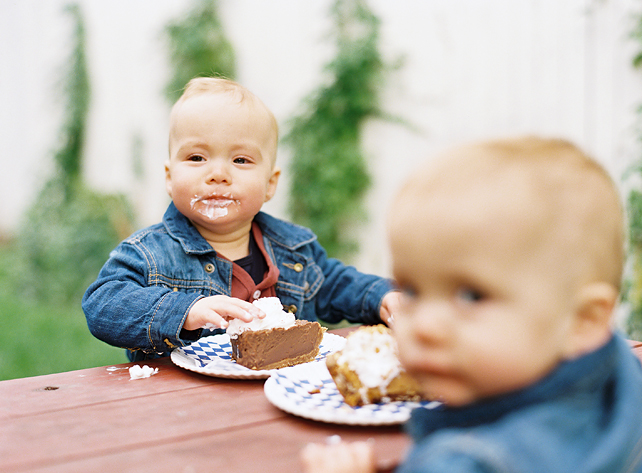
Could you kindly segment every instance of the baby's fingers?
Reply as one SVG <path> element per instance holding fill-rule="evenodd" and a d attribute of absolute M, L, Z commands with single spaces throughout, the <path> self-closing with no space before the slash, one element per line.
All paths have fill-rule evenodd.
<path fill-rule="evenodd" d="M 374 454 L 372 446 L 369 442 L 359 442 L 351 443 L 339 442 L 341 443 L 329 445 L 309 444 L 301 451 L 301 459 L 304 465 L 306 473 L 328 473 L 332 472 L 337 473 L 347 472 L 358 473 L 371 473 L 375 471 L 375 467 Z"/>
<path fill-rule="evenodd" d="M 246 322 L 250 322 L 257 317 L 263 317 L 266 315 L 256 307 L 245 301 L 222 295 L 200 298 L 194 305 L 190 311 L 183 327 L 188 330 L 194 330 L 199 328 L 214 329 L 227 327 L 229 319 L 237 318 Z"/>
<path fill-rule="evenodd" d="M 250 303 L 239 299 L 229 298 L 229 305 L 225 305 L 224 314 L 226 318 L 236 318 L 244 321 L 245 322 L 250 322 L 256 318 L 264 318 L 265 314 L 261 309 Z M 223 309 L 218 312 L 223 314 Z"/>

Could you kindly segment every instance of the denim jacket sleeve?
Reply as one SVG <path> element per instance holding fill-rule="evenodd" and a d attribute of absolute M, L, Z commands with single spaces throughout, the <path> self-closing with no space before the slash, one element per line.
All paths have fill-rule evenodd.
<path fill-rule="evenodd" d="M 378 276 L 365 274 L 357 271 L 355 267 L 347 265 L 334 258 L 329 258 L 324 250 L 318 242 L 314 241 L 310 246 L 313 261 L 312 268 L 318 267 L 322 276 L 317 278 L 317 284 L 311 284 L 312 293 L 315 293 L 315 305 L 319 318 L 329 323 L 337 323 L 344 319 L 352 323 L 371 324 L 381 323 L 380 312 L 381 302 L 386 293 L 392 290 L 392 284 L 387 280 Z"/>
<path fill-rule="evenodd" d="M 203 296 L 198 292 L 189 292 L 179 291 L 160 281 L 155 270 L 157 262 L 154 254 L 138 239 L 132 237 L 122 243 L 111 253 L 110 257 L 100 272 L 97 279 L 88 289 L 83 298 L 82 304 L 90 330 L 94 336 L 112 345 L 142 351 L 149 355 L 166 353 L 176 346 L 183 346 L 198 338 L 199 332 L 181 332 L 184 321 L 194 303 Z"/>
<path fill-rule="evenodd" d="M 266 248 L 279 268 L 280 274 L 276 289 L 277 295 L 285 306 L 296 312 L 297 318 L 314 321 L 318 319 L 330 323 L 337 323 L 345 319 L 352 323 L 371 324 L 382 323 L 379 313 L 382 298 L 393 289 L 392 281 L 379 276 L 364 274 L 334 258 L 329 258 L 313 233 L 308 229 L 275 218 L 260 212 L 257 219 L 262 229 Z"/>

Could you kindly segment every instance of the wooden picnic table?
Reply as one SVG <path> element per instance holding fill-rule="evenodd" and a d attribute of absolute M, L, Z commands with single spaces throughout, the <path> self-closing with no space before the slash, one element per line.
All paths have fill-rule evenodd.
<path fill-rule="evenodd" d="M 15 472 L 173 472 L 191 473 L 206 472 L 296 472 L 302 469 L 299 458 L 300 451 L 308 442 L 323 442 L 333 434 L 349 441 L 373 439 L 375 446 L 379 470 L 388 472 L 401 460 L 410 442 L 399 426 L 358 427 L 317 422 L 290 415 L 276 408 L 266 399 L 263 389 L 264 380 L 238 380 L 209 377 L 179 368 L 166 358 L 145 363 L 160 370 L 157 374 L 143 380 L 131 380 L 128 369 L 133 363 L 0 382 L 0 472 Z M 642 359 L 642 342 L 631 342 L 632 350 Z M 345 335 L 346 328 L 337 332 Z"/>
<path fill-rule="evenodd" d="M 166 472 L 302 472 L 299 453 L 308 442 L 325 442 L 329 436 L 338 435 L 349 441 L 374 439 L 380 471 L 390 471 L 400 460 L 410 443 L 399 426 L 351 426 L 316 422 L 288 414 L 274 407 L 263 394 L 264 380 L 240 380 L 209 377 L 177 367 L 167 358 L 144 363 L 159 369 L 158 373 L 146 379 L 131 380 L 128 369 L 131 363 L 0 382 L 0 472 Z M 334 332 L 345 334 L 346 328 Z"/>

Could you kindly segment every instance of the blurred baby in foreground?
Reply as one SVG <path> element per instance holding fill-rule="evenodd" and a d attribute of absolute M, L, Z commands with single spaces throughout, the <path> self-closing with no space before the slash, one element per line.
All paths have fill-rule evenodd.
<path fill-rule="evenodd" d="M 472 144 L 451 151 L 435 163 L 414 173 L 394 201 L 388 225 L 394 275 L 403 294 L 400 312 L 394 317 L 401 361 L 428 395 L 443 402 L 439 408 L 414 410 L 405 428 L 415 443 L 397 471 L 402 472 L 642 472 L 642 370 L 625 339 L 613 330 L 612 319 L 620 288 L 624 256 L 623 214 L 618 193 L 607 172 L 573 145 L 564 141 L 530 137 Z M 307 472 L 375 471 L 375 453 L 369 443 L 307 446 L 301 454 Z"/>

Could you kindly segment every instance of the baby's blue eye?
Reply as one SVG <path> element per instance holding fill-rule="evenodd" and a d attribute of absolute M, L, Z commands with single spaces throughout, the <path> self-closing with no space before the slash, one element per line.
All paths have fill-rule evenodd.
<path fill-rule="evenodd" d="M 403 297 L 410 298 L 414 298 L 417 296 L 417 292 L 413 287 L 405 285 L 403 285 L 398 287 L 398 290 L 401 291 Z"/>
<path fill-rule="evenodd" d="M 472 303 L 481 301 L 486 297 L 481 291 L 471 288 L 460 288 L 457 292 L 457 298 L 466 302 Z"/>
<path fill-rule="evenodd" d="M 237 157 L 232 161 L 236 164 L 245 164 L 249 162 L 249 160 L 245 157 Z"/>

